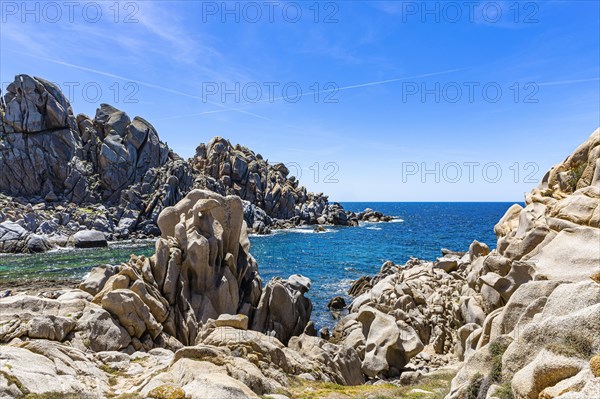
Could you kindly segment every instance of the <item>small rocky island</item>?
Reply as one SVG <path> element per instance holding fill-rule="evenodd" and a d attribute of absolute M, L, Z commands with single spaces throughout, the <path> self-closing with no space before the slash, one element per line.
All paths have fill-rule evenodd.
<path fill-rule="evenodd" d="M 404 266 L 386 262 L 377 274 L 356 280 L 350 291 L 353 300 L 333 330 L 317 332 L 311 319 L 310 280 L 297 274 L 263 283 L 248 240 L 249 225 L 276 219 L 293 223 L 352 223 L 346 212 L 322 196 L 306 194 L 281 166 L 270 166 L 257 154 L 218 138 L 199 148 L 193 161 L 182 161 L 159 143 L 149 125 L 138 118 L 131 123 L 124 113 L 103 105 L 94 121 L 59 111 L 67 105 L 47 82 L 22 76 L 7 94 L 0 152 L 1 170 L 19 170 L 15 148 L 26 148 L 45 168 L 23 169 L 39 174 L 29 178 L 46 203 L 61 203 L 60 196 L 70 195 L 68 201 L 97 201 L 109 224 L 117 221 L 112 234 L 139 230 L 159 234 L 152 257 L 132 255 L 127 263 L 95 268 L 77 289 L 59 290 L 53 298 L 18 294 L 0 298 L 0 398 L 246 398 L 351 397 L 381 389 L 390 397 L 466 399 L 547 398 L 594 399 L 600 391 L 600 129 L 563 162 L 548 171 L 541 184 L 527 195 L 525 206 L 513 205 L 495 226 L 496 250 L 475 240 L 465 252 L 446 251 L 434 262 L 411 258 Z M 12 117 L 28 109 L 40 109 L 39 104 L 26 100 L 35 94 L 47 102 L 43 119 Z M 18 184 L 3 175 L 2 188 L 15 196 L 26 196 L 29 184 Z M 72 148 L 68 164 L 56 162 L 62 153 L 47 148 Z M 34 216 L 47 210 L 20 203 Z M 153 148 L 160 157 L 144 156 L 144 148 Z M 333 299 L 331 307 L 342 311 L 344 302 Z M 126 180 L 128 185 L 111 185 L 115 176 Z M 43 236 L 29 232 L 29 240 L 46 240 Z M 158 158 L 165 163 L 141 170 Z M 50 164 L 63 179 L 55 179 Z M 189 182 L 189 189 L 181 190 L 182 182 Z M 452 380 L 448 387 L 435 382 Z M 90 223 L 103 219 L 95 214 Z"/>
<path fill-rule="evenodd" d="M 37 77 L 18 75 L 8 88 L 0 103 L 0 252 L 17 253 L 42 252 L 58 246 L 84 246 L 104 245 L 107 240 L 156 237 L 161 234 L 156 223 L 162 210 L 177 203 L 194 189 L 206 189 L 222 195 L 237 195 L 243 200 L 245 221 L 252 232 L 266 235 L 273 229 L 289 228 L 306 224 L 356 226 L 361 221 L 390 221 L 390 217 L 374 212 L 353 213 L 345 211 L 339 203 L 329 203 L 327 195 L 308 192 L 282 163 L 272 165 L 259 154 L 219 137 L 198 146 L 194 157 L 185 161 L 162 142 L 153 126 L 141 117 L 131 118 L 124 112 L 106 104 L 100 105 L 94 118 L 81 114 L 75 116 L 67 98 L 53 83 Z"/>

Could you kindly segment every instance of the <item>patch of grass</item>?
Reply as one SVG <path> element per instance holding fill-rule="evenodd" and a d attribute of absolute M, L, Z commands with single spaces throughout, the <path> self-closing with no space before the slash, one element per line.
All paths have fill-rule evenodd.
<path fill-rule="evenodd" d="M 583 163 L 573 168 L 568 172 L 568 176 L 567 183 L 571 191 L 576 191 L 577 184 L 586 168 L 587 167 L 587 163 Z"/>
<path fill-rule="evenodd" d="M 112 375 L 117 375 L 119 371 L 109 365 L 103 364 L 99 366 L 99 370 L 100 369 L 105 372 Z"/>
<path fill-rule="evenodd" d="M 492 367 L 489 378 L 493 382 L 500 382 L 502 378 L 502 357 L 506 350 L 508 346 L 507 344 L 496 341 L 490 343 L 488 349 L 492 357 Z"/>
<path fill-rule="evenodd" d="M 450 392 L 450 383 L 455 374 L 441 374 L 435 376 L 423 378 L 419 383 L 412 385 L 399 387 L 391 384 L 350 386 L 345 386 L 333 383 L 329 383 L 317 381 L 307 381 L 298 379 L 293 381 L 288 388 L 287 392 L 280 392 L 294 399 L 390 399 L 396 398 L 411 399 L 442 399 Z M 419 389 L 432 393 L 416 392 L 410 392 L 415 389 Z"/>
<path fill-rule="evenodd" d="M 110 386 L 113 386 L 117 385 L 118 381 L 116 377 L 117 376 L 111 376 L 110 378 L 109 376 L 108 382 Z"/>
<path fill-rule="evenodd" d="M 569 332 L 561 341 L 549 344 L 546 348 L 552 352 L 567 357 L 590 358 L 594 353 L 594 346 L 590 339 L 582 335 L 579 335 L 573 332 Z"/>
<path fill-rule="evenodd" d="M 466 399 L 477 399 L 481 387 L 484 379 L 483 375 L 479 373 L 476 373 L 471 380 L 467 389 Z"/>
<path fill-rule="evenodd" d="M 185 393 L 182 388 L 170 385 L 161 385 L 151 390 L 148 394 L 149 398 L 160 399 L 185 399 Z"/>
<path fill-rule="evenodd" d="M 510 382 L 506 382 L 506 383 L 500 385 L 496 390 L 494 394 L 497 398 L 502 399 L 514 399 L 513 391 L 512 390 L 511 384 Z"/>
<path fill-rule="evenodd" d="M 23 386 L 19 379 L 15 376 L 2 371 L 0 371 L 0 373 L 4 376 L 8 383 L 8 385 L 14 385 L 24 394 L 28 394 L 29 390 Z"/>
<path fill-rule="evenodd" d="M 140 394 L 136 393 L 125 393 L 120 395 L 115 399 L 142 399 L 142 397 Z"/>

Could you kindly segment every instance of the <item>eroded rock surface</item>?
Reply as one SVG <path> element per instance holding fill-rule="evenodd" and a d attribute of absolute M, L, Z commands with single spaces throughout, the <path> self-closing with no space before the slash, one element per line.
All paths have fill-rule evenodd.
<path fill-rule="evenodd" d="M 134 392 L 144 397 L 152 392 L 182 392 L 190 398 L 205 398 L 206 394 L 236 398 L 247 398 L 278 391 L 288 385 L 290 376 L 309 375 L 316 379 L 346 384 L 362 382 L 362 375 L 357 373 L 358 355 L 354 349 L 336 346 L 318 338 L 301 335 L 309 322 L 312 304 L 305 296 L 312 282 L 299 274 L 285 279 L 274 279 L 263 289 L 255 260 L 251 257 L 241 199 L 235 196 L 224 197 L 210 191 L 194 190 L 175 206 L 166 208 L 157 219 L 163 236 L 157 241 L 155 254 L 149 258 L 133 255 L 127 264 L 95 268 L 79 287 L 53 299 L 22 295 L 10 296 L 0 299 L 0 356 L 3 366 L 0 381 L 0 397 L 19 397 L 32 393 L 84 393 L 98 398 Z"/>
<path fill-rule="evenodd" d="M 546 175 L 539 187 L 527 195 L 525 207 L 513 205 L 495 226 L 497 245 L 492 251 L 483 243 L 474 240 L 467 253 L 444 250 L 444 256 L 433 262 L 412 259 L 401 267 L 387 261 L 376 276 L 366 276 L 356 281 L 350 290 L 353 301 L 348 315 L 339 321 L 330 342 L 355 348 L 360 357 L 364 374 L 370 379 L 402 377 L 429 370 L 443 364 L 465 361 L 453 383 L 449 399 L 504 397 L 509 390 L 515 398 L 585 397 L 599 382 L 591 370 L 592 357 L 600 352 L 600 312 L 600 231 L 599 226 L 600 188 L 600 129 L 570 156 Z"/>
<path fill-rule="evenodd" d="M 158 216 L 162 210 L 177 203 L 194 188 L 206 189 L 222 195 L 237 195 L 244 200 L 244 217 L 249 228 L 259 234 L 268 234 L 272 228 L 288 228 L 303 224 L 357 225 L 359 221 L 389 221 L 389 217 L 370 209 L 357 215 L 345 211 L 338 203 L 329 203 L 327 196 L 308 192 L 282 163 L 271 165 L 259 155 L 242 146 L 232 146 L 228 141 L 218 137 L 199 146 L 195 157 L 188 161 L 181 158 L 162 142 L 153 126 L 141 117 L 132 118 L 122 111 L 108 104 L 101 104 L 93 118 L 82 114 L 75 116 L 67 98 L 56 85 L 43 79 L 19 74 L 8 87 L 0 103 L 0 223 L 11 222 L 20 225 L 26 232 L 15 232 L 13 228 L 0 227 L 0 252 L 41 252 L 56 246 L 64 246 L 74 241 L 71 236 L 81 230 L 95 230 L 107 235 L 108 240 L 161 235 L 157 225 Z"/>

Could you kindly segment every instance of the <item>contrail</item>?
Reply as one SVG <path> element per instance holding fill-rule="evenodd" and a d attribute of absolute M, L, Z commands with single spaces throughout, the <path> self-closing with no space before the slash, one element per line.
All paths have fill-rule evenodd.
<path fill-rule="evenodd" d="M 465 68 L 457 68 L 459 69 L 454 69 L 411 76 L 371 82 L 346 86 L 339 88 L 328 89 L 319 91 L 313 91 L 306 93 L 299 94 L 297 97 L 301 97 L 318 94 L 360 88 L 404 81 L 410 79 L 422 78 L 427 77 L 451 73 L 465 70 Z M 159 119 L 159 120 L 176 119 L 187 117 L 200 116 L 204 115 L 224 112 L 230 110 L 242 111 L 246 108 L 233 108 L 235 109 L 206 111 L 199 113 L 174 116 Z M 280 101 L 285 99 L 288 97 L 276 97 L 276 98 L 260 100 L 249 105 L 260 103 Z"/>
<path fill-rule="evenodd" d="M 411 76 L 399 78 L 395 78 L 386 80 L 370 82 L 337 88 L 323 90 L 314 92 L 312 91 L 308 93 L 303 93 L 297 97 L 303 97 L 309 95 L 313 95 L 322 93 L 335 92 L 345 90 L 379 85 L 398 82 L 410 79 L 422 78 L 427 77 L 434 76 L 456 72 L 464 70 L 466 68 L 457 68 L 459 69 L 454 69 Z M 273 101 L 277 101 L 288 98 L 286 97 L 277 97 L 279 98 L 261 100 L 257 102 Z"/>
<path fill-rule="evenodd" d="M 598 81 L 600 81 L 600 78 L 590 78 L 586 79 L 568 80 L 558 81 L 554 81 L 538 83 L 537 86 L 547 86 L 564 85 L 580 83 Z"/>
<path fill-rule="evenodd" d="M 140 85 L 178 95 L 194 99 L 201 100 L 222 108 L 221 112 L 229 111 L 233 111 L 249 115 L 266 120 L 270 120 L 269 118 L 237 108 L 229 108 L 220 103 L 207 100 L 199 96 L 193 95 L 166 87 L 133 79 L 118 75 L 94 69 L 73 64 L 62 61 L 25 53 L 9 49 L 9 51 L 28 56 L 52 63 L 69 67 L 76 69 L 93 73 L 112 78 L 129 82 L 132 82 Z"/>

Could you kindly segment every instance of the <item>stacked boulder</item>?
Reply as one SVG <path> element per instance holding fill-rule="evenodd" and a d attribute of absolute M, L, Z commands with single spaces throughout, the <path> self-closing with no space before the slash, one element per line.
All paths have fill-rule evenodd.
<path fill-rule="evenodd" d="M 416 373 L 425 374 L 433 368 L 446 365 L 454 359 L 452 355 L 458 343 L 456 331 L 464 324 L 482 323 L 485 317 L 479 298 L 465 296 L 464 287 L 471 256 L 476 256 L 473 251 L 460 257 L 448 254 L 434 262 L 412 259 L 404 265 L 399 266 L 387 261 L 375 277 L 364 277 L 356 281 L 350 289 L 350 293 L 355 297 L 349 308 L 349 314 L 340 320 L 333 332 L 332 342 L 354 347 L 361 357 L 363 373 L 370 378 L 397 378 L 404 374 Z M 421 362 L 426 358 L 429 362 Z"/>
<path fill-rule="evenodd" d="M 282 163 L 272 165 L 260 155 L 241 145 L 232 145 L 229 141 L 216 136 L 207 144 L 202 144 L 197 147 L 195 156 L 190 161 L 197 175 L 196 186 L 212 190 L 224 195 L 237 195 L 247 203 L 245 207 L 248 225 L 257 233 L 270 232 L 269 227 L 280 228 L 292 227 L 301 224 L 323 224 L 349 226 L 357 226 L 359 221 L 368 221 L 375 222 L 388 221 L 392 218 L 369 209 L 357 214 L 347 211 L 338 203 L 329 203 L 327 196 L 308 192 Z"/>
<path fill-rule="evenodd" d="M 29 230 L 29 223 L 12 219 L 33 234 L 44 221 L 57 226 L 63 223 L 58 213 L 64 213 L 72 203 L 76 208 L 104 206 L 107 222 L 96 227 L 102 232 L 120 237 L 137 230 L 147 234 L 157 233 L 156 220 L 161 210 L 175 204 L 192 188 L 193 179 L 189 165 L 160 141 L 154 128 L 139 116 L 132 120 L 123 112 L 109 105 L 102 104 L 93 119 L 81 114 L 75 117 L 67 99 L 53 83 L 26 75 L 18 75 L 0 102 L 0 191 L 11 198 L 22 198 L 21 202 L 46 205 L 43 212 L 32 211 L 37 226 Z M 92 228 L 94 217 L 80 225 L 65 226 L 71 221 L 77 221 L 73 212 L 68 214 L 64 229 L 71 233 L 81 229 Z M 12 208 L 8 205 L 5 219 Z"/>
<path fill-rule="evenodd" d="M 287 228 L 306 223 L 324 223 L 342 225 L 357 225 L 359 220 L 353 215 L 347 214 L 339 204 L 329 204 L 327 196 L 307 192 L 283 164 L 271 165 L 259 155 L 240 145 L 234 147 L 227 141 L 218 137 L 198 147 L 196 156 L 188 161 L 181 158 L 162 142 L 153 126 L 141 117 L 130 118 L 126 113 L 106 104 L 101 104 L 93 118 L 80 114 L 75 116 L 68 100 L 56 85 L 41 78 L 17 75 L 0 102 L 0 252 L 38 252 L 69 242 L 69 237 L 79 230 L 97 230 L 113 240 L 161 235 L 157 225 L 158 216 L 163 209 L 174 205 L 194 188 L 206 189 L 224 195 L 237 195 L 245 201 L 244 214 L 249 227 L 259 234 L 268 234 L 272 228 Z M 3 222 L 17 223 L 27 232 L 15 234 L 13 225 L 1 226 Z M 22 212 L 21 206 L 33 208 Z"/>
<path fill-rule="evenodd" d="M 358 355 L 354 349 L 327 343 L 321 339 L 303 334 L 309 322 L 312 306 L 306 295 L 311 281 L 297 274 L 286 280 L 275 278 L 263 289 L 255 260 L 250 255 L 241 199 L 235 196 L 224 197 L 209 191 L 193 190 L 175 206 L 166 208 L 157 219 L 163 236 L 156 242 L 156 253 L 150 257 L 134 256 L 125 265 L 96 267 L 78 289 L 65 291 L 55 299 L 18 295 L 0 299 L 0 350 L 0 358 L 5 366 L 0 377 L 0 397 L 18 397 L 31 393 L 94 393 L 98 398 L 132 391 L 146 397 L 156 390 L 184 392 L 191 397 L 201 397 L 208 393 L 236 398 L 248 398 L 285 389 L 291 375 L 345 384 L 359 384 L 363 382 Z M 147 359 L 135 368 L 132 362 L 140 358 Z M 118 374 L 114 368 L 128 370 L 126 375 Z M 151 375 L 139 380 L 138 375 Z"/>
<path fill-rule="evenodd" d="M 600 373 L 593 373 L 593 360 L 600 352 L 600 239 L 600 130 L 596 130 L 571 156 L 548 172 L 538 187 L 526 196 L 526 206 L 513 205 L 494 228 L 498 239 L 497 250 L 473 263 L 467 280 L 470 291 L 479 293 L 485 312 L 485 319 L 471 332 L 463 327 L 461 339 L 471 350 L 464 366 L 454 380 L 449 398 L 467 398 L 472 391 L 483 397 L 496 398 L 509 391 L 515 398 L 586 398 L 600 390 Z"/>
<path fill-rule="evenodd" d="M 222 188 L 224 194 L 236 195 L 264 210 L 269 217 L 279 219 L 290 219 L 298 215 L 296 209 L 309 201 L 307 189 L 300 185 L 294 176 L 289 176 L 289 169 L 282 162 L 271 166 L 260 154 L 256 154 L 248 148 L 239 145 L 233 146 L 229 141 L 219 137 L 215 137 L 207 144 L 200 144 L 196 150 L 196 155 L 191 161 L 195 170 L 200 173 L 216 180 Z M 327 197 L 319 195 L 311 198 L 311 202 L 315 202 L 314 206 L 322 209 L 327 203 Z"/>
<path fill-rule="evenodd" d="M 193 345 L 198 337 L 203 326 L 223 314 L 244 315 L 249 319 L 249 326 L 257 331 L 268 332 L 286 344 L 292 336 L 301 335 L 310 319 L 312 304 L 305 294 L 310 287 L 310 280 L 297 274 L 286 280 L 275 278 L 263 289 L 256 262 L 250 253 L 241 200 L 234 196 L 224 197 L 209 191 L 193 190 L 178 204 L 163 211 L 158 220 L 163 236 L 157 240 L 155 254 L 150 257 L 132 255 L 128 263 L 117 266 L 96 267 L 81 285 L 77 296 L 91 301 L 83 307 L 92 307 L 97 312 L 107 311 L 130 338 L 116 341 L 125 344 L 111 349 L 126 349 L 131 343 L 133 350 L 150 349 L 155 347 Z M 14 323 L 10 334 L 5 335 L 4 341 L 29 333 L 30 324 L 19 318 Z"/>
<path fill-rule="evenodd" d="M 350 314 L 341 320 L 334 330 L 332 342 L 355 348 L 360 355 L 363 371 L 368 378 L 386 378 L 428 370 L 444 363 L 465 362 L 453 382 L 448 399 L 484 398 L 586 398 L 600 389 L 600 373 L 597 366 L 600 350 L 600 131 L 598 130 L 570 156 L 546 175 L 540 185 L 527 196 L 525 207 L 514 204 L 494 227 L 498 240 L 496 249 L 491 251 L 485 244 L 474 241 L 466 254 L 448 251 L 434 263 L 412 259 L 401 268 L 386 262 L 377 276 L 358 279 L 349 292 L 356 297 L 350 307 Z"/>

